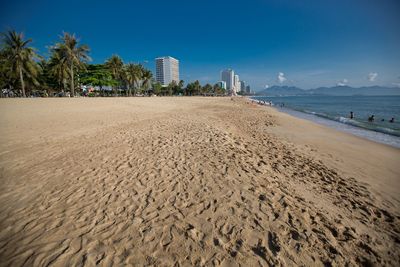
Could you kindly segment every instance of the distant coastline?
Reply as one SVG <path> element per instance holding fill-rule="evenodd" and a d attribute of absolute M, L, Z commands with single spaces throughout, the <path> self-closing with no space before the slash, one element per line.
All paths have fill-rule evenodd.
<path fill-rule="evenodd" d="M 387 96 L 391 95 L 396 96 L 400 95 L 400 87 L 388 87 L 378 86 L 358 87 L 342 86 L 326 87 L 320 87 L 313 89 L 302 89 L 295 86 L 273 86 L 257 92 L 256 95 L 261 96 L 307 96 L 311 95 L 348 96 Z"/>

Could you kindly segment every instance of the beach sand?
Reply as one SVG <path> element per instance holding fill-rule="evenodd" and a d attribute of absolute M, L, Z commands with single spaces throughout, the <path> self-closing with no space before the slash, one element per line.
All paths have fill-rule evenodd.
<path fill-rule="evenodd" d="M 273 109 L 252 104 L 243 98 L 165 98 L 154 98 L 0 99 L 0 266 L 213 266 L 237 266 L 304 265 L 308 266 L 379 265 L 398 266 L 400 261 L 400 150 L 356 137 L 281 113 Z"/>

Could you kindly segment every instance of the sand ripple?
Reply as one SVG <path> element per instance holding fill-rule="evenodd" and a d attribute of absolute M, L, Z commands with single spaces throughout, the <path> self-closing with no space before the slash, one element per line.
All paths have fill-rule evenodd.
<path fill-rule="evenodd" d="M 0 266 L 118 266 L 122 265 L 143 266 L 217 266 L 328 265 L 397 265 L 400 261 L 400 227 L 398 210 L 391 204 L 378 202 L 366 185 L 351 177 L 347 177 L 291 143 L 280 139 L 266 130 L 276 124 L 276 119 L 266 111 L 240 101 L 219 100 L 205 101 L 201 99 L 160 115 L 135 118 L 111 126 L 106 125 L 86 134 L 79 133 L 24 145 L 0 156 L 1 177 L 0 204 Z"/>

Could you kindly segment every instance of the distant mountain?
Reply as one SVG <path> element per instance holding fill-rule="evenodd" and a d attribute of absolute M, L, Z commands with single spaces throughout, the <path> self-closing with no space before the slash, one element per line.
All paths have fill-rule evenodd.
<path fill-rule="evenodd" d="M 327 95 L 343 96 L 358 95 L 374 96 L 381 95 L 400 95 L 400 88 L 386 87 L 377 86 L 363 87 L 355 88 L 347 86 L 336 86 L 334 87 L 322 87 L 315 89 L 308 90 L 310 94 Z"/>
<path fill-rule="evenodd" d="M 320 95 L 343 96 L 362 95 L 367 96 L 390 95 L 400 95 L 400 88 L 388 87 L 375 86 L 354 88 L 355 87 L 344 86 L 326 87 L 322 87 L 314 89 L 305 90 L 297 87 L 291 86 L 273 86 L 257 93 L 257 95 L 274 96 L 288 96 L 311 95 Z"/>
<path fill-rule="evenodd" d="M 257 95 L 276 96 L 286 96 L 303 95 L 307 94 L 307 91 L 299 88 L 298 87 L 288 86 L 272 86 L 257 93 Z"/>

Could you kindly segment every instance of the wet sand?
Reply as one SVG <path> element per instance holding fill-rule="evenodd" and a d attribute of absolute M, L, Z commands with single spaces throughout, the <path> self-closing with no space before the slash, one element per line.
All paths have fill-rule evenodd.
<path fill-rule="evenodd" d="M 278 112 L 273 109 L 254 105 L 241 98 L 163 98 L 87 98 L 65 99 L 0 99 L 0 266 L 121 266 L 201 266 L 338 265 L 383 265 L 396 266 L 400 261 L 400 150 L 356 137 Z"/>

